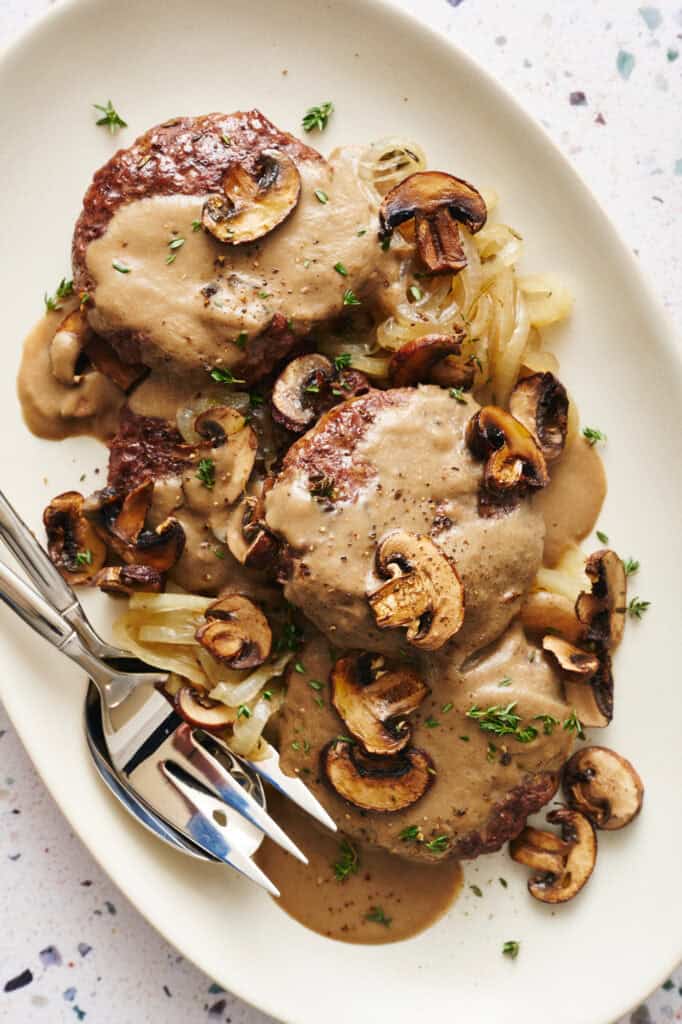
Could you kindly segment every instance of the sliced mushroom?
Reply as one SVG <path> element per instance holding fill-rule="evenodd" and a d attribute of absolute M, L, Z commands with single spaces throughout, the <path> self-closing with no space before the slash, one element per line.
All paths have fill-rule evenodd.
<path fill-rule="evenodd" d="M 227 545 L 235 559 L 242 564 L 254 569 L 266 569 L 272 565 L 279 549 L 278 541 L 265 525 L 262 518 L 262 498 L 252 495 L 247 495 L 233 507 L 227 520 L 225 535 Z"/>
<path fill-rule="evenodd" d="M 109 528 L 114 535 L 126 544 L 135 544 L 144 527 L 147 515 L 152 502 L 154 487 L 154 481 L 150 478 L 126 494 L 115 517 L 111 518 Z"/>
<path fill-rule="evenodd" d="M 464 589 L 454 565 L 434 542 L 427 537 L 396 529 L 385 536 L 378 545 L 375 557 L 375 566 L 378 576 L 389 581 L 374 589 L 368 589 L 368 600 L 379 629 L 407 627 L 406 638 L 410 644 L 425 650 L 438 650 L 461 628 L 464 618 L 465 600 Z"/>
<path fill-rule="evenodd" d="M 587 640 L 610 649 L 615 648 L 621 641 L 624 628 L 627 603 L 627 580 L 622 561 L 614 551 L 603 549 L 594 553 L 586 560 L 585 571 L 592 583 L 591 593 L 581 592 L 576 602 L 576 615 L 585 628 L 585 635 Z"/>
<path fill-rule="evenodd" d="M 561 836 L 526 827 L 510 844 L 510 853 L 513 859 L 539 871 L 529 879 L 528 888 L 533 897 L 543 902 L 553 904 L 566 902 L 574 897 L 584 886 L 592 873 L 597 858 L 597 842 L 595 830 L 590 820 L 578 811 L 558 807 L 546 816 L 549 823 L 559 825 L 561 829 Z"/>
<path fill-rule="evenodd" d="M 564 681 L 565 699 L 572 708 L 583 726 L 603 728 L 609 724 L 613 715 L 613 695 L 614 689 L 610 658 L 607 651 L 603 650 L 598 654 L 587 652 L 564 640 L 553 636 L 545 636 L 542 643 L 543 648 L 554 656 L 565 674 Z"/>
<path fill-rule="evenodd" d="M 623 828 L 635 818 L 641 809 L 644 791 L 642 780 L 631 763 L 613 750 L 600 746 L 588 746 L 576 751 L 566 764 L 563 771 L 563 790 L 571 807 L 583 814 L 599 829 L 614 830 Z"/>
<path fill-rule="evenodd" d="M 524 425 L 536 440 L 547 462 L 553 461 L 560 456 L 564 448 L 567 433 L 569 401 L 565 388 L 551 372 L 533 374 L 520 380 L 513 389 L 510 397 L 509 410 L 512 416 Z"/>
<path fill-rule="evenodd" d="M 236 245 L 256 241 L 269 233 L 289 216 L 298 204 L 301 187 L 300 174 L 294 162 L 286 154 L 276 150 L 264 150 L 256 161 L 253 173 L 249 172 L 242 163 L 233 163 L 223 177 L 221 194 L 211 196 L 205 201 L 202 211 L 202 225 L 214 237 L 225 244 Z"/>
<path fill-rule="evenodd" d="M 428 688 L 414 671 L 405 666 L 387 669 L 383 658 L 368 654 L 338 659 L 332 669 L 330 680 L 332 702 L 351 736 L 358 740 L 367 754 L 389 756 L 403 750 L 411 740 L 411 729 L 405 717 L 417 709 L 429 692 Z"/>
<path fill-rule="evenodd" d="M 431 759 L 424 751 L 416 748 L 409 748 L 394 756 L 379 758 L 365 756 L 357 746 L 342 740 L 334 740 L 323 749 L 320 755 L 320 766 L 323 774 L 334 791 L 346 801 L 364 810 L 382 813 L 398 812 L 416 803 L 426 792 L 432 783 L 435 773 Z"/>
<path fill-rule="evenodd" d="M 479 410 L 468 423 L 466 434 L 467 444 L 475 456 L 486 459 L 484 474 L 484 486 L 489 493 L 506 495 L 510 492 L 524 493 L 527 488 L 542 488 L 549 482 L 549 478 L 544 457 L 530 432 L 512 416 L 497 406 L 486 406 Z"/>
<path fill-rule="evenodd" d="M 326 356 L 316 353 L 311 353 L 294 358 L 279 375 L 274 385 L 272 395 L 272 414 L 274 419 L 293 432 L 301 433 L 316 420 L 319 414 L 316 399 L 321 392 L 325 392 L 334 372 L 333 364 Z"/>
<path fill-rule="evenodd" d="M 88 340 L 93 334 L 83 310 L 77 309 L 66 315 L 60 323 L 49 346 L 49 357 L 52 374 L 59 382 L 67 386 L 78 385 L 82 379 L 82 368 L 79 364 L 83 364 L 83 351 Z"/>
<path fill-rule="evenodd" d="M 237 709 L 229 707 L 221 702 L 213 701 L 200 692 L 186 686 L 180 689 L 175 697 L 175 707 L 182 718 L 190 724 L 211 732 L 221 731 L 235 722 L 237 715 Z"/>
<path fill-rule="evenodd" d="M 207 621 L 198 628 L 195 634 L 197 640 L 215 659 L 236 669 L 252 668 L 262 664 L 270 655 L 272 640 L 271 628 L 263 612 L 250 599 L 238 594 L 230 594 L 220 598 L 205 611 Z"/>
<path fill-rule="evenodd" d="M 141 364 L 134 364 L 124 363 L 109 343 L 103 338 L 91 331 L 83 351 L 94 368 L 110 379 L 120 388 L 125 391 L 129 390 L 149 372 L 148 368 Z"/>
<path fill-rule="evenodd" d="M 103 567 L 106 557 L 106 547 L 83 512 L 84 498 L 79 492 L 70 491 L 61 494 L 52 499 L 42 515 L 46 531 L 50 558 L 61 574 L 72 586 L 87 583 Z"/>
<path fill-rule="evenodd" d="M 485 225 L 487 214 L 486 205 L 480 193 L 466 181 L 439 171 L 423 171 L 408 176 L 384 196 L 379 212 L 381 238 L 386 239 L 402 224 L 413 218 L 418 251 L 425 266 L 432 273 L 456 273 L 468 265 L 462 246 L 458 223 L 462 223 L 474 234 Z"/>
<path fill-rule="evenodd" d="M 524 627 L 528 632 L 539 635 L 551 630 L 565 637 L 570 641 L 577 642 L 580 638 L 582 631 L 582 627 L 575 613 L 574 604 L 567 598 L 562 595 L 547 591 L 534 591 L 527 596 L 521 609 L 521 617 Z"/>
<path fill-rule="evenodd" d="M 172 517 L 168 517 L 153 530 L 145 529 L 140 533 L 134 546 L 130 546 L 124 550 L 122 557 L 127 564 L 141 564 L 162 573 L 166 572 L 178 561 L 185 547 L 185 532 L 180 522 Z"/>
<path fill-rule="evenodd" d="M 163 574 L 148 566 L 140 565 L 125 565 L 123 566 L 111 566 L 101 569 L 93 578 L 93 585 L 98 586 L 102 591 L 113 594 L 123 594 L 128 595 L 138 592 L 160 592 L 164 590 L 165 580 Z"/>
<path fill-rule="evenodd" d="M 452 335 L 438 334 L 425 335 L 406 343 L 394 353 L 389 364 L 389 378 L 392 387 L 405 387 L 432 380 L 435 368 L 445 368 L 445 361 L 449 356 L 460 356 L 463 332 L 457 330 Z"/>

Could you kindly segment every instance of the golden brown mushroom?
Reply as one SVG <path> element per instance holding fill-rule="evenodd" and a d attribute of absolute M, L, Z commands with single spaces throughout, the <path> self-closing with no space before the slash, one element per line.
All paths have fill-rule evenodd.
<path fill-rule="evenodd" d="M 201 692 L 189 687 L 182 687 L 175 696 L 174 701 L 176 709 L 180 716 L 191 725 L 201 728 L 209 732 L 218 732 L 233 724 L 237 716 L 237 709 L 211 699 Z"/>
<path fill-rule="evenodd" d="M 533 897 L 543 902 L 553 904 L 566 902 L 574 897 L 584 887 L 592 872 L 597 858 L 597 841 L 594 827 L 588 818 L 576 811 L 565 808 L 559 808 L 547 814 L 547 822 L 561 826 L 561 835 L 530 828 L 524 829 L 521 834 L 510 842 L 510 853 L 513 859 L 535 869 L 538 873 L 529 878 L 528 889 Z"/>
<path fill-rule="evenodd" d="M 278 541 L 265 525 L 263 519 L 263 505 L 262 496 L 246 495 L 232 509 L 227 520 L 225 539 L 231 553 L 238 562 L 250 568 L 262 570 L 272 566 L 279 549 Z"/>
<path fill-rule="evenodd" d="M 544 635 L 550 630 L 566 638 L 572 642 L 578 642 L 582 633 L 582 627 L 575 613 L 574 603 L 564 596 L 553 592 L 538 590 L 528 594 L 521 609 L 521 618 L 525 629 L 530 633 L 537 635 Z"/>
<path fill-rule="evenodd" d="M 291 432 L 301 433 L 310 427 L 322 414 L 334 405 L 358 395 L 366 393 L 369 389 L 368 378 L 362 373 L 353 369 L 335 366 L 327 357 L 318 353 L 309 353 L 292 359 L 279 375 L 274 385 L 271 398 L 272 418 Z"/>
<path fill-rule="evenodd" d="M 139 592 L 149 592 L 158 593 L 164 589 L 165 581 L 163 573 L 148 566 L 131 564 L 120 566 L 109 566 L 101 569 L 93 578 L 93 585 L 97 586 L 106 593 L 128 595 Z"/>
<path fill-rule="evenodd" d="M 43 520 L 46 530 L 49 556 L 63 577 L 72 585 L 88 583 L 104 564 L 106 557 L 106 547 L 83 512 L 84 498 L 79 492 L 70 491 L 61 494 L 52 499 L 43 514 Z"/>
<path fill-rule="evenodd" d="M 602 649 L 599 653 L 587 652 L 563 639 L 553 636 L 545 636 L 542 643 L 543 648 L 555 658 L 564 673 L 564 689 L 566 701 L 572 708 L 583 726 L 603 728 L 609 724 L 613 716 L 613 699 L 614 689 L 610 658 L 606 650 Z"/>
<path fill-rule="evenodd" d="M 565 446 L 568 420 L 568 398 L 565 388 L 551 372 L 533 374 L 521 379 L 512 390 L 509 403 L 509 410 L 512 416 L 526 427 L 538 444 L 547 462 L 553 461 L 560 456 Z"/>
<path fill-rule="evenodd" d="M 380 813 L 389 813 L 401 811 L 417 802 L 429 788 L 435 775 L 432 761 L 424 751 L 416 748 L 409 748 L 391 757 L 369 757 L 363 754 L 359 747 L 344 740 L 334 740 L 323 749 L 320 755 L 320 765 L 322 772 L 332 789 L 346 801 L 364 810 Z"/>
<path fill-rule="evenodd" d="M 474 373 L 472 364 L 466 366 L 449 358 L 461 355 L 462 330 L 457 329 L 451 334 L 430 334 L 408 341 L 395 352 L 389 363 L 389 378 L 392 387 L 405 387 L 429 381 L 433 381 L 444 386 L 472 386 Z"/>
<path fill-rule="evenodd" d="M 338 659 L 332 668 L 330 682 L 332 703 L 342 719 L 349 734 L 360 743 L 367 754 L 389 756 L 403 750 L 411 740 L 411 729 L 405 717 L 418 708 L 429 692 L 428 688 L 413 670 L 405 666 L 387 668 L 383 657 L 364 653 Z"/>
<path fill-rule="evenodd" d="M 588 746 L 576 751 L 566 764 L 563 771 L 563 790 L 571 807 L 583 814 L 599 829 L 614 830 L 623 828 L 635 818 L 641 809 L 644 791 L 642 780 L 631 763 L 613 750 L 600 746 Z"/>
<path fill-rule="evenodd" d="M 402 530 L 395 530 L 386 535 L 379 543 L 375 557 L 375 567 L 378 577 L 388 581 L 376 587 L 372 584 L 366 594 L 377 625 L 381 629 L 407 627 L 406 638 L 411 645 L 426 650 L 438 650 L 461 628 L 464 618 L 465 602 L 464 589 L 454 565 L 430 538 Z"/>
<path fill-rule="evenodd" d="M 467 265 L 457 222 L 462 223 L 474 234 L 485 225 L 487 214 L 486 205 L 480 193 L 466 181 L 440 171 L 423 171 L 408 176 L 384 196 L 379 213 L 381 239 L 389 238 L 395 229 L 408 220 L 414 219 L 418 253 L 430 273 L 457 273 Z"/>
<path fill-rule="evenodd" d="M 261 664 L 270 656 L 272 638 L 271 629 L 263 612 L 250 599 L 238 594 L 230 594 L 217 599 L 205 612 L 206 622 L 199 627 L 195 634 L 197 641 L 217 660 L 235 669 L 253 668 Z"/>
<path fill-rule="evenodd" d="M 66 385 L 78 385 L 89 368 L 93 368 L 112 380 L 121 390 L 127 391 L 148 372 L 147 368 L 139 364 L 134 365 L 123 363 L 117 354 L 107 341 L 96 334 L 89 325 L 84 309 L 79 308 L 66 315 L 60 323 L 50 344 L 49 354 L 52 373 L 59 382 Z"/>
<path fill-rule="evenodd" d="M 233 163 L 223 177 L 221 193 L 211 196 L 205 201 L 202 211 L 202 226 L 214 237 L 225 244 L 238 245 L 255 241 L 265 236 L 280 224 L 293 212 L 299 201 L 301 185 L 300 174 L 294 162 L 284 153 L 273 149 L 262 151 L 251 174 L 242 163 Z"/>
<path fill-rule="evenodd" d="M 624 628 L 627 603 L 627 580 L 622 561 L 614 551 L 603 549 L 593 553 L 587 560 L 584 570 L 592 583 L 591 592 L 582 591 L 576 602 L 576 615 L 585 628 L 585 637 L 589 641 L 609 649 L 615 648 L 621 641 Z"/>
<path fill-rule="evenodd" d="M 485 406 L 478 411 L 467 424 L 466 441 L 474 456 L 486 460 L 484 480 L 486 490 L 502 494 L 512 491 L 524 491 L 528 488 L 542 488 L 549 482 L 549 478 L 544 457 L 530 432 L 512 416 L 497 406 Z"/>
<path fill-rule="evenodd" d="M 181 556 L 185 545 L 185 534 L 181 522 L 170 516 L 154 529 L 145 528 L 145 520 L 153 495 L 154 482 L 148 479 L 124 496 L 113 488 L 107 488 L 88 497 L 84 503 L 84 510 L 101 541 L 129 566 L 143 566 L 162 574 L 172 567 Z"/>

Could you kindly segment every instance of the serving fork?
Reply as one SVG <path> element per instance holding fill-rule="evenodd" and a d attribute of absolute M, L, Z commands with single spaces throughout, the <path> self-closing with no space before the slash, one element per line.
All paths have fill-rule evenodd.
<path fill-rule="evenodd" d="M 254 761 L 235 755 L 222 739 L 184 722 L 161 689 L 168 676 L 104 641 L 92 627 L 73 590 L 61 576 L 31 532 L 0 491 L 0 535 L 34 584 L 34 588 L 0 561 L 0 598 L 37 632 L 85 670 L 99 692 L 102 734 L 118 786 L 129 799 L 121 801 L 131 810 L 130 800 L 136 801 L 135 814 L 155 832 L 186 852 L 225 862 L 276 896 L 278 890 L 251 858 L 265 835 L 304 863 L 306 857 L 267 812 L 261 779 L 271 784 L 333 832 L 335 823 L 304 784 L 283 774 L 277 751 L 266 743 L 262 759 Z M 90 742 L 100 775 L 107 775 Z"/>

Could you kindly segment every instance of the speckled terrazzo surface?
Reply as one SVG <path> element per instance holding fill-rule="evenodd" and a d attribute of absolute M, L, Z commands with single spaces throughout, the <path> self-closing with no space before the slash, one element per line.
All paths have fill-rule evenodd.
<path fill-rule="evenodd" d="M 586 180 L 638 257 L 675 321 L 682 315 L 679 232 L 682 215 L 682 5 L 669 0 L 646 6 L 619 0 L 570 3 L 562 0 L 403 0 L 404 5 L 456 40 L 492 72 L 543 125 Z M 261 1024 L 270 1020 L 219 989 L 165 943 L 127 903 L 93 861 L 44 790 L 0 705 L 0 1020 L 20 1024 L 73 1022 L 194 1024 L 203 1021 Z M 621 1024 L 655 1024 L 682 1019 L 682 974 L 682 969 L 659 990 L 624 1018 Z M 0 45 L 48 5 L 47 0 L 0 0 Z"/>

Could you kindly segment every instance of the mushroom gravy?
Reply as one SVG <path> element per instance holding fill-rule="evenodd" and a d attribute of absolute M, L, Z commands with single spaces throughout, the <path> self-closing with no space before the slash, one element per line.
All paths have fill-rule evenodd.
<path fill-rule="evenodd" d="M 358 149 L 338 149 L 327 161 L 302 161 L 299 167 L 302 183 L 300 202 L 289 218 L 262 242 L 234 247 L 217 242 L 210 234 L 192 227 L 199 223 L 205 196 L 160 195 L 127 203 L 116 211 L 102 236 L 88 246 L 87 269 L 96 284 L 89 320 L 98 333 L 134 332 L 141 340 L 143 361 L 149 365 L 173 364 L 176 369 L 237 366 L 249 339 L 266 330 L 276 312 L 286 319 L 295 333 L 304 334 L 314 325 L 342 312 L 347 290 L 362 295 L 389 287 L 399 274 L 399 254 L 382 250 L 376 238 L 376 205 L 358 175 Z"/>
<path fill-rule="evenodd" d="M 544 563 L 549 566 L 554 566 L 566 548 L 581 541 L 592 531 L 599 516 L 607 491 L 606 476 L 601 458 L 596 449 L 580 436 L 576 436 L 556 463 L 551 466 L 550 482 L 546 489 L 535 496 L 534 501 L 535 508 L 542 514 L 545 524 Z"/>
<path fill-rule="evenodd" d="M 380 850 L 347 848 L 346 858 L 357 856 L 357 871 L 351 871 L 344 880 L 337 879 L 334 866 L 343 854 L 341 847 L 343 836 L 317 831 L 292 803 L 270 789 L 267 795 L 269 809 L 287 833 L 305 853 L 309 860 L 307 867 L 266 839 L 254 858 L 280 890 L 279 905 L 300 923 L 326 937 L 352 943 L 374 944 L 394 942 L 416 935 L 434 923 L 444 914 L 460 892 L 463 872 L 458 861 L 448 860 L 436 865 L 408 863 Z"/>

